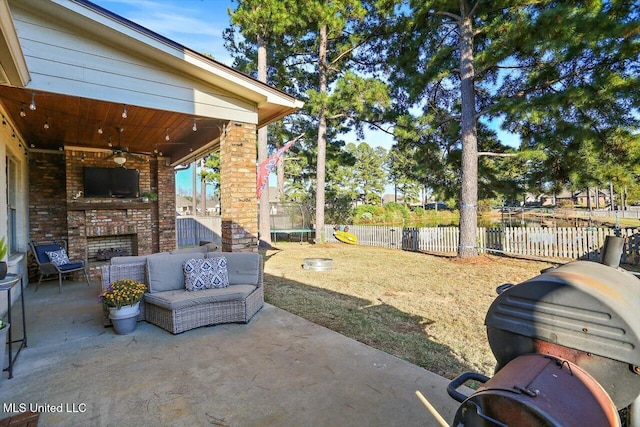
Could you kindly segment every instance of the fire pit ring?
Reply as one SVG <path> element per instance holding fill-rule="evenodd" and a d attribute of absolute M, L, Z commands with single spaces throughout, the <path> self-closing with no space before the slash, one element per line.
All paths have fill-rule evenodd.
<path fill-rule="evenodd" d="M 303 269 L 318 271 L 327 271 L 333 269 L 332 264 L 333 259 L 329 258 L 305 258 L 303 265 L 302 264 Z"/>

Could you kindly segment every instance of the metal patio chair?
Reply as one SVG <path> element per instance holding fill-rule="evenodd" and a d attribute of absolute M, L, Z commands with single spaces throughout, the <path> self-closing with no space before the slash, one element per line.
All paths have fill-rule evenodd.
<path fill-rule="evenodd" d="M 52 259 L 47 252 L 60 254 L 60 251 L 64 251 L 65 256 L 67 252 L 67 245 L 65 241 L 61 240 L 51 240 L 47 241 L 31 241 L 30 246 L 36 260 L 40 274 L 39 279 L 36 285 L 36 291 L 37 291 L 43 277 L 57 275 L 59 284 L 59 292 L 61 292 L 63 276 L 82 271 L 89 287 L 90 282 L 86 266 L 84 260 L 71 260 L 62 258 L 62 261 L 56 257 L 56 262 L 52 262 Z"/>

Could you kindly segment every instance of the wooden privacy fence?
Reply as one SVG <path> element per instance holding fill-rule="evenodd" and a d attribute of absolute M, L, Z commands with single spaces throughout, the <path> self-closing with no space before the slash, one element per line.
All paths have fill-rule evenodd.
<path fill-rule="evenodd" d="M 178 217 L 176 220 L 176 233 L 179 247 L 192 246 L 197 246 L 203 241 L 221 243 L 221 216 L 213 216 L 199 217 L 189 216 L 187 217 Z"/>
<path fill-rule="evenodd" d="M 556 228 L 531 227 L 488 228 L 478 227 L 477 241 L 479 253 L 501 253 L 526 257 L 569 259 L 583 259 L 598 260 L 607 235 L 616 235 L 616 230 L 609 228 L 574 228 L 570 227 Z M 457 253 L 459 238 L 459 227 L 436 227 L 414 228 L 371 226 L 349 226 L 349 231 L 357 236 L 359 245 L 376 246 L 414 251 L 436 252 L 450 254 Z M 618 235 L 626 238 L 622 256 L 622 262 L 636 264 L 640 262 L 640 230 L 635 228 L 618 229 Z M 328 242 L 338 242 L 333 236 L 333 225 L 325 227 L 325 237 Z"/>

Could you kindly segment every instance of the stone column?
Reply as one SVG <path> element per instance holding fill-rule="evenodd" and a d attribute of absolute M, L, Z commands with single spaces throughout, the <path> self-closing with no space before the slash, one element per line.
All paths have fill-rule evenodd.
<path fill-rule="evenodd" d="M 153 252 L 157 251 L 161 252 L 173 250 L 177 248 L 176 233 L 176 207 L 175 184 L 175 172 L 174 168 L 167 164 L 166 160 L 161 158 L 153 162 L 151 169 L 158 181 L 151 180 L 151 190 L 156 191 L 153 184 L 157 185 L 158 202 L 152 202 L 152 214 L 154 219 L 157 219 L 157 237 L 154 235 Z"/>
<path fill-rule="evenodd" d="M 228 252 L 257 252 L 258 238 L 258 206 L 256 196 L 256 169 L 257 145 L 256 126 L 251 124 L 236 122 L 227 123 L 220 140 L 220 180 L 221 202 L 222 236 L 222 250 Z"/>

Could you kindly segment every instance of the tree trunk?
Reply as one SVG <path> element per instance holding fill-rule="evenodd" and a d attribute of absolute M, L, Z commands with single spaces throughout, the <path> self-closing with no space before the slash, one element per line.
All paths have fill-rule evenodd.
<path fill-rule="evenodd" d="M 205 160 L 203 157 L 200 162 L 201 172 L 201 178 L 200 176 L 201 184 L 201 194 L 202 204 L 201 202 L 202 215 L 207 215 L 207 211 L 206 190 L 206 182 L 204 174 L 205 168 Z"/>
<path fill-rule="evenodd" d="M 613 184 L 610 180 L 609 186 L 610 202 L 610 210 L 616 210 L 615 205 L 615 198 L 614 193 Z"/>
<path fill-rule="evenodd" d="M 461 119 L 462 161 L 462 176 L 460 206 L 460 234 L 458 252 L 458 257 L 463 258 L 478 256 L 476 237 L 477 233 L 478 169 L 476 114 L 474 84 L 473 46 L 473 26 L 470 18 L 463 15 L 460 26 L 460 63 L 461 85 L 461 101 L 462 115 Z"/>
<path fill-rule="evenodd" d="M 284 200 L 285 194 L 284 184 L 285 176 L 284 161 L 286 154 L 284 154 L 278 161 L 276 166 L 277 170 L 277 189 L 278 201 Z"/>
<path fill-rule="evenodd" d="M 268 181 L 259 200 L 259 228 L 260 240 L 264 246 L 271 246 L 270 222 L 269 189 Z M 260 35 L 257 36 L 258 52 L 258 80 L 266 83 L 267 79 L 267 59 L 266 44 L 264 38 Z M 258 130 L 258 164 L 268 158 L 268 149 L 267 142 L 268 138 L 267 125 Z"/>
<path fill-rule="evenodd" d="M 318 119 L 317 157 L 316 196 L 316 218 L 315 225 L 316 243 L 324 243 L 324 221 L 325 199 L 325 174 L 326 152 L 326 137 L 327 127 L 324 106 L 320 111 Z M 327 24 L 320 26 L 319 43 L 319 91 L 322 95 L 327 93 Z"/>
<path fill-rule="evenodd" d="M 197 215 L 197 162 L 198 161 L 194 160 L 191 166 L 192 166 L 192 206 L 193 212 L 192 210 L 192 215 L 195 216 Z"/>

